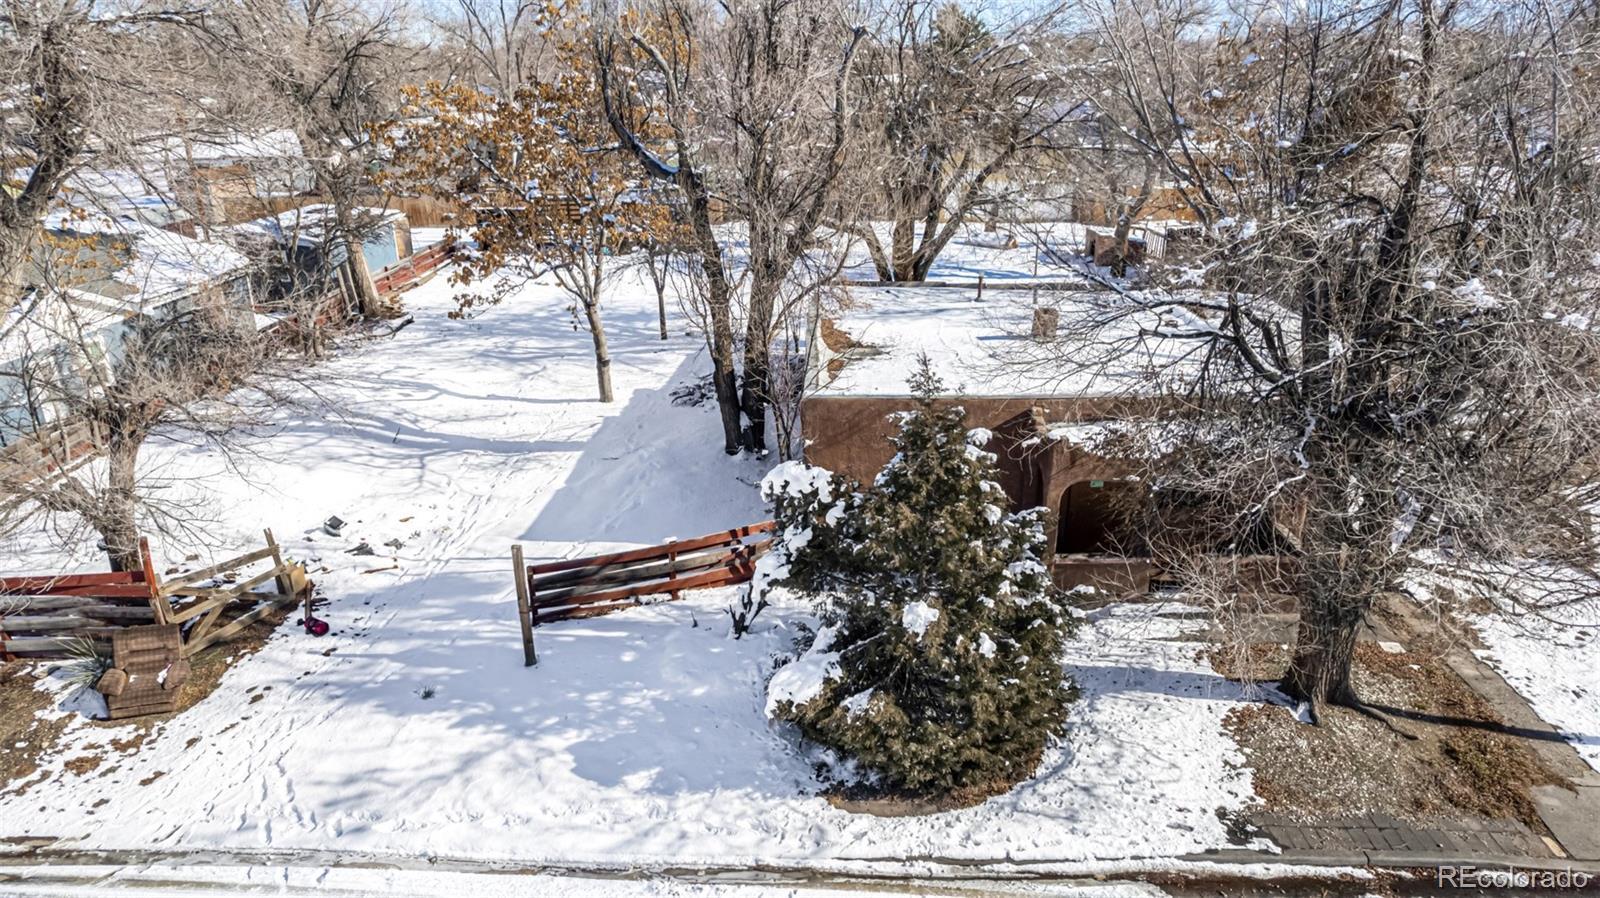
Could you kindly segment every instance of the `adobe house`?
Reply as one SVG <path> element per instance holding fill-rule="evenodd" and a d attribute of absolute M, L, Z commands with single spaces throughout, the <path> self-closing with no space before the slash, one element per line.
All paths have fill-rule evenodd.
<path fill-rule="evenodd" d="M 1049 531 L 1054 579 L 1064 589 L 1086 584 L 1115 594 L 1142 593 L 1171 581 L 1174 573 L 1160 570 L 1117 510 L 1141 499 L 1146 487 L 1133 476 L 1138 463 L 1097 453 L 1087 437 L 1107 422 L 1153 412 L 1155 399 L 1131 389 L 1133 369 L 1066 378 L 1026 361 L 1041 325 L 1048 332 L 1057 316 L 1070 316 L 1079 300 L 1061 295 L 1039 298 L 1040 305 L 1054 312 L 1036 313 L 1033 298 L 1025 291 L 988 291 L 983 301 L 974 301 L 975 290 L 866 289 L 853 291 L 855 306 L 819 321 L 809 360 L 811 380 L 800 411 L 806 461 L 868 483 L 892 457 L 893 414 L 915 406 L 905 380 L 925 354 L 947 389 L 947 401 L 965 409 L 968 428 L 985 428 L 994 435 L 984 448 L 997 456 L 1001 482 L 1013 510 L 1043 506 L 1052 512 Z M 1239 555 L 1225 565 L 1235 576 L 1257 578 L 1259 565 L 1238 563 Z"/>

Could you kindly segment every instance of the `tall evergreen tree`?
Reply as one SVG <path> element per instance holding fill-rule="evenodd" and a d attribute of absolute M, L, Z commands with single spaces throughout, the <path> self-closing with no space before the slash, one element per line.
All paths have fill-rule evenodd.
<path fill-rule="evenodd" d="M 778 581 L 823 603 L 823 625 L 806 655 L 775 675 L 769 691 L 769 712 L 797 724 L 806 736 L 852 757 L 888 789 L 910 793 L 997 792 L 1029 775 L 1064 720 L 1071 692 L 1058 659 L 1070 621 L 1041 560 L 1045 548 L 1044 509 L 1007 514 L 987 431 L 966 429 L 963 409 L 935 404 L 941 386 L 925 361 L 911 382 L 919 404 L 902 418 L 895 457 L 868 488 L 796 462 L 780 466 L 764 482 L 781 529 L 763 589 Z"/>

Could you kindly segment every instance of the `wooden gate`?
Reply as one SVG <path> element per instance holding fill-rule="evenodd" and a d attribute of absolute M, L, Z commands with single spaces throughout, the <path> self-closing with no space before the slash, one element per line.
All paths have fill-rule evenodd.
<path fill-rule="evenodd" d="M 747 582 L 754 573 L 754 561 L 770 547 L 774 522 L 768 521 L 690 539 L 634 550 L 531 565 L 524 564 L 522 547 L 516 544 L 512 550 L 526 667 L 537 663 L 532 630 L 541 623 L 598 616 L 642 604 L 642 597 L 664 595 L 676 601 L 681 592 Z"/>

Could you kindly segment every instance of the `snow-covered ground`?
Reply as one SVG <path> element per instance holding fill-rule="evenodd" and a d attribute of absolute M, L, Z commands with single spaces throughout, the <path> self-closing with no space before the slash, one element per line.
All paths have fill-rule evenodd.
<path fill-rule="evenodd" d="M 1048 753 L 1036 778 L 973 809 L 894 819 L 845 812 L 820 797 L 811 756 L 763 715 L 764 682 L 808 611 L 788 604 L 768 611 L 753 636 L 729 639 L 725 591 L 537 630 L 541 664 L 523 669 L 512 592 L 509 546 L 520 541 L 532 559 L 572 556 L 721 529 L 764 517 L 754 485 L 771 462 L 724 457 L 713 408 L 673 405 L 670 394 L 708 369 L 700 339 L 675 326 L 671 341 L 656 340 L 653 294 L 637 285 L 617 289 L 608 312 L 617 402 L 595 403 L 591 348 L 552 288 L 538 287 L 472 321 L 449 321 L 451 285 L 441 276 L 405 298 L 418 321 L 391 339 L 339 351 L 316 378 L 338 413 L 286 412 L 230 470 L 224 460 L 172 441 L 150 447 L 146 473 L 167 477 L 172 489 L 210 498 L 218 557 L 259 541 L 259 527 L 271 527 L 324 587 L 334 634 L 317 640 L 287 625 L 258 653 L 237 663 L 211 697 L 156 729 L 140 749 L 79 776 L 64 767 L 69 758 L 102 752 L 123 730 L 72 725 L 44 783 L 0 798 L 0 836 L 60 837 L 59 847 L 342 851 L 589 865 L 866 865 L 942 858 L 1022 862 L 1173 856 L 1228 844 L 1219 815 L 1249 801 L 1248 773 L 1220 723 L 1240 696 L 1177 637 L 1195 622 L 1121 607 L 1087 619 L 1066 660 L 1083 691 L 1065 739 Z M 3 548 L 34 570 L 97 564 L 89 547 L 63 559 L 40 538 Z M 337 540 L 317 528 L 333 514 L 352 522 Z M 156 548 L 173 562 L 200 547 L 162 542 Z M 379 556 L 346 554 L 363 539 Z"/>
<path fill-rule="evenodd" d="M 1486 615 L 1475 620 L 1483 647 L 1478 656 L 1495 669 L 1532 707 L 1541 718 L 1559 730 L 1591 767 L 1600 772 L 1600 659 L 1600 596 L 1548 612 L 1546 616 L 1522 615 Z"/>
<path fill-rule="evenodd" d="M 939 255 L 929 273 L 929 280 L 950 283 L 976 283 L 981 276 L 988 283 L 1058 279 L 1077 276 L 1076 269 L 1063 263 L 1059 255 L 1040 251 L 1045 244 L 1059 252 L 1073 253 L 1083 251 L 1084 225 L 1067 222 L 1042 222 L 998 227 L 995 232 L 986 231 L 981 224 L 965 225 Z M 857 239 L 846 259 L 845 276 L 858 281 L 872 281 L 878 278 L 866 246 Z M 885 251 L 890 245 L 889 225 L 880 222 L 876 230 Z"/>

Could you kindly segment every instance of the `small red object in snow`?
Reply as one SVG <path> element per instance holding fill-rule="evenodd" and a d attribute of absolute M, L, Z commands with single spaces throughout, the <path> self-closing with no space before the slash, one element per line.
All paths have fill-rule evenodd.
<path fill-rule="evenodd" d="M 308 634 L 320 637 L 326 635 L 329 631 L 329 625 L 326 621 L 313 617 L 300 621 Z"/>

